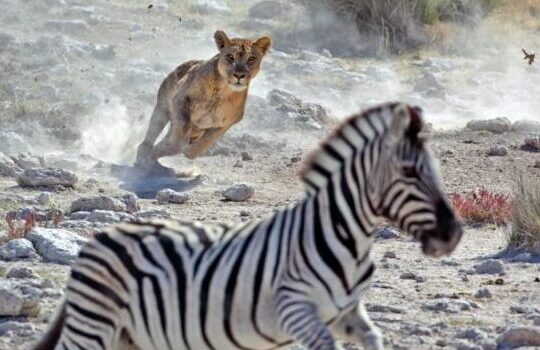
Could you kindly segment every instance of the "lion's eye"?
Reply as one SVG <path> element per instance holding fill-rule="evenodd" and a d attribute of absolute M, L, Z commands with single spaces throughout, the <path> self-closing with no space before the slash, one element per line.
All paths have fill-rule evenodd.
<path fill-rule="evenodd" d="M 226 58 L 229 63 L 233 63 L 234 61 L 234 56 L 230 54 L 226 56 Z"/>
<path fill-rule="evenodd" d="M 251 56 L 250 58 L 249 56 L 248 63 L 250 63 L 250 64 L 255 62 L 256 58 L 255 56 Z"/>

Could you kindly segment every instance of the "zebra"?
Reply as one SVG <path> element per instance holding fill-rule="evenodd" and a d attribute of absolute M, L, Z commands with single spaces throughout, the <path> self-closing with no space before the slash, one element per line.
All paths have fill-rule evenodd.
<path fill-rule="evenodd" d="M 33 349 L 38 350 L 101 350 L 124 349 L 157 350 L 226 350 L 230 349 L 259 350 L 281 349 L 297 344 L 309 350 L 338 350 L 338 341 L 358 343 L 371 350 L 383 350 L 383 337 L 366 312 L 362 298 L 375 270 L 370 251 L 374 233 L 382 216 L 419 240 L 424 254 L 436 257 L 451 253 L 461 239 L 462 225 L 442 189 L 435 161 L 421 132 L 424 123 L 421 109 L 401 103 L 389 103 L 374 107 L 347 119 L 324 141 L 305 163 L 300 175 L 306 187 L 305 196 L 296 204 L 278 211 L 269 218 L 234 224 L 193 222 L 177 220 L 148 220 L 122 224 L 102 230 L 85 245 L 73 265 L 65 296 L 46 334 Z"/>

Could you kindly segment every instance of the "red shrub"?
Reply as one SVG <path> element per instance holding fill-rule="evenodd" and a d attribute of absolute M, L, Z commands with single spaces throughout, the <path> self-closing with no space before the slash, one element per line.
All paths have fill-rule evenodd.
<path fill-rule="evenodd" d="M 481 188 L 463 195 L 455 193 L 450 195 L 451 201 L 455 209 L 466 223 L 471 224 L 493 223 L 498 225 L 507 223 L 510 219 L 512 215 L 512 199 L 507 195 L 490 192 L 484 188 Z"/>
<path fill-rule="evenodd" d="M 15 218 L 6 215 L 6 220 L 8 227 L 8 240 L 19 238 L 24 238 L 36 225 L 35 217 L 33 214 L 28 216 L 25 220 L 18 220 Z"/>

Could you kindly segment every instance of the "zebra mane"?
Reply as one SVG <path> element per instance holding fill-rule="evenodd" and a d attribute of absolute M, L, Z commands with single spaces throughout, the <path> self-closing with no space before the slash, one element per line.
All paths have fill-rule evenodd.
<path fill-rule="evenodd" d="M 330 176 L 352 160 L 352 157 L 362 151 L 367 144 L 374 139 L 382 134 L 386 133 L 390 126 L 393 116 L 400 107 L 405 107 L 410 113 L 411 109 L 407 106 L 400 103 L 387 103 L 369 109 L 351 116 L 344 121 L 326 138 L 321 143 L 306 159 L 300 172 L 300 177 L 308 189 L 316 189 L 326 184 L 329 176 Z M 422 123 L 419 117 L 419 122 L 410 125 L 416 129 Z"/>

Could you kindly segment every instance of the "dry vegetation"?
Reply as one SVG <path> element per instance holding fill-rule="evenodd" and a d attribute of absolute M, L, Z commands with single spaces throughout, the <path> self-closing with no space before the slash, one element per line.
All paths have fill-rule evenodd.
<path fill-rule="evenodd" d="M 489 191 L 483 188 L 481 188 L 466 194 L 451 194 L 450 198 L 455 209 L 467 224 L 494 224 L 498 225 L 507 224 L 512 218 L 512 201 L 509 196 Z"/>
<path fill-rule="evenodd" d="M 15 218 L 8 216 L 6 218 L 7 226 L 8 228 L 7 233 L 7 241 L 14 239 L 21 238 L 25 238 L 30 231 L 36 226 L 36 221 L 34 215 L 30 215 L 24 220 L 19 220 Z"/>
<path fill-rule="evenodd" d="M 513 213 L 513 223 L 511 232 L 509 236 L 509 246 L 529 250 L 540 251 L 540 181 L 520 176 L 516 181 L 513 193 L 514 200 Z"/>
<path fill-rule="evenodd" d="M 342 18 L 351 21 L 355 24 L 361 34 L 364 34 L 371 38 L 375 38 L 372 46 L 374 50 L 379 51 L 401 52 L 404 50 L 417 48 L 422 45 L 430 42 L 433 30 L 427 30 L 429 26 L 446 22 L 475 23 L 501 4 L 501 0 L 356 0 L 317 0 Z"/>

